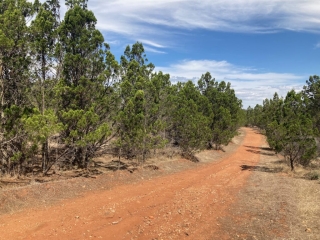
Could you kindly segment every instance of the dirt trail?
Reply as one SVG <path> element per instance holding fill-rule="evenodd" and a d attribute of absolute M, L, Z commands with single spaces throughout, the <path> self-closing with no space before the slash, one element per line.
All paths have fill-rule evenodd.
<path fill-rule="evenodd" d="M 28 209 L 12 215 L 4 215 L 0 217 L 0 239 L 78 239 L 145 239 L 229 239 L 228 234 L 220 231 L 219 219 L 225 216 L 234 203 L 239 192 L 245 185 L 248 177 L 252 172 L 248 171 L 242 171 L 241 165 L 254 165 L 259 162 L 260 155 L 253 151 L 247 151 L 255 147 L 260 147 L 263 142 L 263 136 L 254 132 L 254 130 L 246 128 L 246 136 L 236 152 L 216 162 L 205 164 L 197 168 L 136 183 L 117 186 L 109 190 L 92 192 L 88 193 L 83 197 L 66 200 L 54 206 L 38 209 Z"/>

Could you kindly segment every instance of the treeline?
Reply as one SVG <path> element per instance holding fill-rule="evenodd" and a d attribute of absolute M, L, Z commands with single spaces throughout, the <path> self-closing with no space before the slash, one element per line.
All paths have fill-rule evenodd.
<path fill-rule="evenodd" d="M 138 42 L 126 48 L 120 62 L 116 60 L 100 31 L 96 29 L 97 21 L 92 11 L 88 10 L 86 0 L 66 0 L 67 10 L 63 20 L 60 20 L 60 2 L 56 0 L 48 0 L 42 3 L 37 0 L 33 4 L 25 0 L 1 0 L 0 5 L 0 162 L 1 174 L 25 174 L 33 171 L 37 166 L 43 174 L 47 174 L 54 164 L 65 167 L 88 168 L 91 160 L 107 144 L 112 147 L 114 156 L 143 161 L 155 153 L 157 149 L 172 145 L 180 147 L 186 156 L 192 157 L 195 151 L 209 147 L 219 148 L 223 144 L 228 144 L 245 118 L 241 105 L 229 83 L 215 81 L 209 73 L 202 75 L 197 85 L 191 82 L 172 84 L 169 75 L 161 72 L 155 72 L 153 63 L 148 63 L 142 44 Z"/>
<path fill-rule="evenodd" d="M 257 126 L 265 130 L 268 143 L 277 153 L 281 153 L 289 160 L 292 171 L 296 162 L 297 163 L 306 166 L 320 153 L 317 150 L 317 141 L 320 131 L 320 80 L 319 76 L 311 76 L 304 87 L 302 91 L 298 93 L 293 90 L 289 91 L 285 98 L 280 98 L 277 93 L 274 94 L 273 99 L 265 99 L 262 106 L 257 104 L 254 108 L 248 107 L 246 114 L 247 114 L 247 125 Z"/>

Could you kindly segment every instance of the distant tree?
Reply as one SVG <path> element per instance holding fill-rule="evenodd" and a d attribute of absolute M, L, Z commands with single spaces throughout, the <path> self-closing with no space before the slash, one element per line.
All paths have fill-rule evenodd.
<path fill-rule="evenodd" d="M 250 105 L 246 110 L 246 126 L 254 126 L 254 112 L 252 107 Z"/>
<path fill-rule="evenodd" d="M 266 107 L 269 103 L 269 99 L 267 99 L 263 102 L 265 103 L 266 102 L 267 104 L 262 106 L 263 105 L 256 104 L 256 105 L 253 109 L 250 105 L 247 109 L 246 112 L 246 125 L 249 126 L 256 126 L 262 129 L 265 129 L 266 124 L 268 124 L 268 121 L 266 121 L 265 117 L 267 117 L 265 110 Z"/>
<path fill-rule="evenodd" d="M 253 121 L 255 126 L 262 127 L 264 125 L 263 112 L 263 107 L 261 105 L 257 104 L 256 105 L 253 110 L 254 114 L 254 116 Z"/>

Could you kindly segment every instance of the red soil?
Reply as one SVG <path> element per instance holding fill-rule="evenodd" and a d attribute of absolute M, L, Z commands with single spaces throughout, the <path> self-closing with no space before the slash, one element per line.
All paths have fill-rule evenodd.
<path fill-rule="evenodd" d="M 239 191 L 245 187 L 246 181 L 252 171 L 242 171 L 241 165 L 254 165 L 259 162 L 260 155 L 248 150 L 247 146 L 260 147 L 263 141 L 263 137 L 247 127 L 245 138 L 237 150 L 216 162 L 204 164 L 196 168 L 135 183 L 118 185 L 110 189 L 86 193 L 83 197 L 64 200 L 58 204 L 48 207 L 43 207 L 23 210 L 22 212 L 0 216 L 0 239 L 57 239 L 61 240 L 82 239 L 106 239 L 110 240 L 127 239 L 229 239 L 228 233 L 219 231 L 219 219 L 226 216 L 228 210 L 235 201 Z"/>

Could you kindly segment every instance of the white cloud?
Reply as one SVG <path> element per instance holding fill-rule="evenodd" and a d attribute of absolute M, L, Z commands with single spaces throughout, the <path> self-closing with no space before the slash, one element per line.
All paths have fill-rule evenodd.
<path fill-rule="evenodd" d="M 166 54 L 166 52 L 162 50 L 158 50 L 161 49 L 165 48 L 166 47 L 154 41 L 149 40 L 145 39 L 138 39 L 138 41 L 143 43 L 145 51 L 148 53 L 148 52 L 162 54 Z"/>
<path fill-rule="evenodd" d="M 148 52 L 162 54 L 166 54 L 166 52 L 158 50 L 154 48 L 146 46 L 144 46 L 144 50 L 148 53 Z"/>
<path fill-rule="evenodd" d="M 226 61 L 204 60 L 185 60 L 178 63 L 170 65 L 169 67 L 156 67 L 156 71 L 162 71 L 170 74 L 172 82 L 192 80 L 196 82 L 203 73 L 210 72 L 213 78 L 220 82 L 222 80 L 231 83 L 232 88 L 234 88 L 238 98 L 242 99 L 244 107 L 250 106 L 254 106 L 258 103 L 262 105 L 262 101 L 267 98 L 271 98 L 276 91 L 281 96 L 285 96 L 290 89 L 301 90 L 305 80 L 307 79 L 307 76 L 299 76 L 294 74 L 288 73 L 262 72 L 255 69 L 236 66 Z"/>
<path fill-rule="evenodd" d="M 114 39 L 114 37 L 127 39 L 130 43 L 139 39 L 144 40 L 144 44 L 150 43 L 150 47 L 161 48 L 168 48 L 177 47 L 177 43 L 172 41 L 174 34 L 179 34 L 182 30 L 189 29 L 204 29 L 228 32 L 263 33 L 271 33 L 284 30 L 316 32 L 320 32 L 320 7 L 319 0 L 206 0 L 124 0 L 88 0 L 88 8 L 93 11 L 98 21 L 97 28 L 105 33 L 106 38 Z M 61 11 L 62 17 L 66 10 L 63 0 L 61 2 Z M 156 51 L 164 52 L 158 49 Z"/>
<path fill-rule="evenodd" d="M 315 48 L 320 48 L 320 42 L 318 42 L 315 46 Z"/>
<path fill-rule="evenodd" d="M 118 40 L 113 40 L 105 39 L 105 40 L 108 44 L 115 45 L 119 45 L 122 43 Z"/>
<path fill-rule="evenodd" d="M 89 0 L 88 4 L 89 9 L 93 11 L 98 21 L 97 28 L 105 32 L 105 36 L 122 36 L 130 40 L 142 39 L 146 42 L 154 43 L 157 45 L 149 45 L 157 48 L 162 46 L 169 47 L 173 35 L 184 29 L 204 29 L 228 32 L 265 33 L 275 32 L 286 29 L 287 30 L 297 31 L 320 32 L 320 7 L 319 0 L 207 0 L 126 0 Z M 61 13 L 64 14 L 66 10 L 63 0 L 61 2 Z"/>
<path fill-rule="evenodd" d="M 98 19 L 98 27 L 104 31 L 120 33 L 129 36 L 137 36 L 141 37 L 154 36 L 152 37 L 161 36 L 163 32 L 159 31 L 158 27 L 163 26 L 176 28 L 189 29 L 201 28 L 220 31 L 243 32 L 271 32 L 283 29 L 288 29 L 296 31 L 320 31 L 320 5 L 318 0 L 214 0 L 204 0 L 200 1 L 196 0 L 154 0 L 150 1 L 142 0 L 112 0 L 108 1 L 98 0 L 89 0 L 89 8 L 93 10 Z"/>
<path fill-rule="evenodd" d="M 142 44 L 146 44 L 157 48 L 164 48 L 166 47 L 162 45 L 152 41 L 144 39 L 140 39 L 137 41 L 144 43 Z"/>

